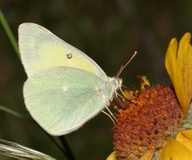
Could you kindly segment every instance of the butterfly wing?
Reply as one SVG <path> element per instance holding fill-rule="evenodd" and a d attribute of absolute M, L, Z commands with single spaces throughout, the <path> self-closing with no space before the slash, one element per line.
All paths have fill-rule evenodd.
<path fill-rule="evenodd" d="M 106 80 L 107 78 L 106 74 L 103 71 L 92 59 L 82 52 L 64 41 L 57 37 L 49 31 L 43 27 L 39 25 L 32 23 L 24 23 L 19 26 L 19 48 L 21 55 L 22 62 L 24 66 L 26 72 L 28 76 L 29 77 L 38 72 L 47 68 L 58 66 L 63 66 L 77 68 L 84 70 L 89 71 Z"/>
<path fill-rule="evenodd" d="M 109 96 L 112 91 L 112 88 L 106 87 L 106 83 L 101 78 L 90 72 L 78 69 L 67 67 L 52 67 L 30 77 L 28 79 L 25 83 L 24 88 L 24 93 L 25 103 L 29 111 L 32 116 L 40 125 L 43 128 L 49 133 L 53 135 L 60 135 L 69 133 L 81 127 L 84 123 L 97 114 L 103 109 L 106 101 L 110 98 Z"/>

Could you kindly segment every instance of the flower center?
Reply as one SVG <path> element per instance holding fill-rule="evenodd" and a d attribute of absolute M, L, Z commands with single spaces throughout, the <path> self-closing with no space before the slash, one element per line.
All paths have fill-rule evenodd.
<path fill-rule="evenodd" d="M 120 159 L 126 158 L 131 159 L 139 159 L 143 155 L 150 149 L 154 148 L 158 149 L 163 146 L 167 137 L 176 133 L 183 120 L 183 113 L 175 94 L 172 88 L 168 86 L 164 86 L 156 85 L 151 87 L 146 85 L 144 90 L 140 91 L 142 92 L 137 91 L 133 94 L 131 94 L 131 99 L 123 99 L 124 104 L 126 108 L 118 109 L 118 114 L 115 114 L 116 118 L 117 118 L 117 122 L 114 126 L 114 137 L 115 141 L 114 143 L 114 147 L 117 153 L 117 157 Z"/>

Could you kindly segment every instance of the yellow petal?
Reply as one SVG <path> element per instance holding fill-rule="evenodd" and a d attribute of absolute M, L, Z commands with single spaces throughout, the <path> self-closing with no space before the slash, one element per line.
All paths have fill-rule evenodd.
<path fill-rule="evenodd" d="M 123 94 L 127 99 L 131 99 L 130 92 L 129 93 L 126 89 L 124 92 L 123 90 Z"/>
<path fill-rule="evenodd" d="M 134 91 L 136 92 L 132 91 L 128 91 L 127 90 L 123 91 L 123 95 L 124 95 L 126 99 L 131 99 L 135 96 L 134 95 L 138 93 L 140 91 Z"/>
<path fill-rule="evenodd" d="M 192 158 L 192 152 L 190 151 L 184 146 L 171 137 L 170 136 L 167 140 L 167 141 L 164 147 L 163 148 L 159 158 L 159 160 L 191 160 Z"/>
<path fill-rule="evenodd" d="M 141 77 L 144 82 L 141 82 L 141 90 L 144 90 L 145 89 L 145 85 L 151 86 L 150 85 L 150 83 L 146 76 L 143 76 Z"/>
<path fill-rule="evenodd" d="M 177 60 L 177 40 L 174 38 L 173 38 L 170 43 L 168 47 L 165 59 L 165 66 L 172 82 L 175 89 L 176 94 L 179 102 L 181 106 L 185 117 L 187 116 L 188 106 L 186 96 L 184 90 L 183 78 L 181 73 L 181 69 L 179 64 Z"/>
<path fill-rule="evenodd" d="M 181 69 L 183 79 L 184 89 L 187 100 L 187 101 L 188 107 L 190 103 L 192 98 L 192 47 L 190 43 L 191 38 L 191 34 L 190 33 L 186 33 L 182 38 L 180 41 L 179 46 L 177 58 L 179 64 Z"/>
<path fill-rule="evenodd" d="M 176 140 L 182 144 L 192 152 L 192 130 L 182 130 L 184 131 L 179 131 L 177 135 Z"/>
<path fill-rule="evenodd" d="M 143 156 L 138 160 L 151 160 L 156 149 L 151 149 L 147 151 L 144 156 Z"/>
<path fill-rule="evenodd" d="M 117 160 L 116 155 L 116 151 L 113 151 L 107 158 L 106 160 Z"/>

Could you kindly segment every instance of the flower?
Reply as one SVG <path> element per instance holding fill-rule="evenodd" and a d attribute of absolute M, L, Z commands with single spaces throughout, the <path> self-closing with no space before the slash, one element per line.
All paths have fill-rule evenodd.
<path fill-rule="evenodd" d="M 180 41 L 179 46 L 178 45 L 176 38 L 173 38 L 170 43 L 166 54 L 165 61 L 165 65 L 172 82 L 178 99 L 184 114 L 186 118 L 187 116 L 187 112 L 191 102 L 192 98 L 192 47 L 190 43 L 191 35 L 190 33 L 186 33 L 182 38 Z"/>
<path fill-rule="evenodd" d="M 182 125 L 184 126 L 188 126 L 192 128 L 190 124 L 191 118 L 191 112 L 190 110 L 192 98 L 192 47 L 190 43 L 191 38 L 191 34 L 189 33 L 185 33 L 178 45 L 176 38 L 173 38 L 170 43 L 166 54 L 165 60 L 165 64 L 166 68 L 174 87 L 178 100 L 183 111 L 184 117 L 188 119 L 189 125 L 186 120 L 186 123 Z M 161 151 L 160 158 L 160 160 L 164 160 L 173 159 L 173 160 L 186 159 L 184 160 L 192 159 L 192 130 L 184 130 L 184 128 L 181 128 L 176 137 L 176 140 L 171 137 L 168 138 L 165 145 Z"/>
<path fill-rule="evenodd" d="M 184 160 L 192 159 L 192 130 L 185 130 L 192 127 L 190 122 L 191 118 L 190 107 L 192 99 L 192 48 L 190 43 L 191 35 L 190 33 L 186 33 L 180 41 L 178 46 L 176 38 L 172 39 L 167 50 L 165 61 L 166 68 L 175 89 L 169 86 L 153 85 L 151 87 L 144 77 L 140 77 L 142 84 L 141 92 L 137 90 L 134 92 L 132 91 L 124 92 L 123 105 L 121 108 L 117 108 L 117 112 L 115 116 L 117 120 L 113 130 L 114 136 L 114 147 L 115 151 L 109 156 L 107 160 L 129 159 L 132 160 L 149 160 L 155 157 L 159 160 L 175 160 L 186 159 Z"/>

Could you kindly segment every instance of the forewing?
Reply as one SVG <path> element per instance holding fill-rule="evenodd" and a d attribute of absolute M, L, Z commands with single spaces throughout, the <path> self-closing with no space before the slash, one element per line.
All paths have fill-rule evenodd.
<path fill-rule="evenodd" d="M 77 68 L 89 71 L 104 79 L 106 79 L 106 75 L 103 71 L 92 59 L 82 52 L 64 41 L 57 37 L 49 31 L 43 27 L 36 24 L 30 23 L 24 23 L 19 26 L 19 48 L 23 65 L 28 76 L 29 77 L 38 72 L 47 68 L 53 67 L 56 66 L 63 66 Z"/>
<path fill-rule="evenodd" d="M 86 121 L 93 117 L 104 108 L 103 95 L 97 91 L 97 87 L 98 88 L 104 89 L 106 83 L 100 78 L 94 74 L 83 70 L 66 67 L 54 67 L 45 70 L 35 75 L 30 77 L 25 83 L 24 88 L 24 97 L 27 108 L 32 116 L 40 125 L 43 128 L 49 133 L 53 135 L 60 135 L 69 133 L 77 129 L 83 125 Z"/>

